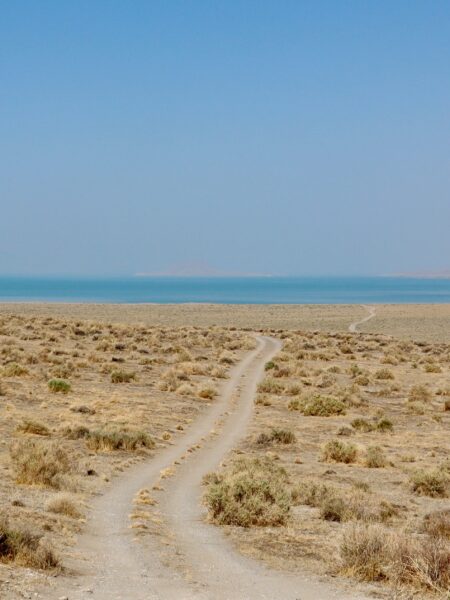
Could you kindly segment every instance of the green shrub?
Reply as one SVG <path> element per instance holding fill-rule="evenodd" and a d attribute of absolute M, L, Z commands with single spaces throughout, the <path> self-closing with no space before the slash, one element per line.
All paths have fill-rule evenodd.
<path fill-rule="evenodd" d="M 217 523 L 244 527 L 259 526 L 277 526 L 286 524 L 291 504 L 291 499 L 287 489 L 288 478 L 284 470 L 268 459 L 247 459 L 243 458 L 234 462 L 231 468 L 224 473 L 211 475 L 207 480 L 209 485 L 205 495 L 205 500 L 211 519 Z"/>
<path fill-rule="evenodd" d="M 71 390 L 71 386 L 70 383 L 62 379 L 51 379 L 48 383 L 48 387 L 51 392 L 56 393 L 61 393 L 65 394 L 69 392 Z"/>

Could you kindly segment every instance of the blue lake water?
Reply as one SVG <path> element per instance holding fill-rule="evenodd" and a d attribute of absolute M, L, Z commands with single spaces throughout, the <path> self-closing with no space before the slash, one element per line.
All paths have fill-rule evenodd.
<path fill-rule="evenodd" d="M 62 278 L 0 277 L 0 301 L 33 301 L 115 303 L 202 303 L 251 304 L 310 304 L 377 303 L 450 303 L 450 279 L 427 279 L 384 277 L 147 277 L 111 278 Z"/>

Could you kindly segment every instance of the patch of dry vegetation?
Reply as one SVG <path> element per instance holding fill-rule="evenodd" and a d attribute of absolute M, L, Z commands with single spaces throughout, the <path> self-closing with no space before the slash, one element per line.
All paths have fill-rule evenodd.
<path fill-rule="evenodd" d="M 259 384 L 255 410 L 256 415 L 248 437 L 238 450 L 246 461 L 270 459 L 288 475 L 279 484 L 290 500 L 285 522 L 276 529 L 267 525 L 238 527 L 239 523 L 217 519 L 243 551 L 280 567 L 338 574 L 393 587 L 401 597 L 440 597 L 449 586 L 450 531 L 448 505 L 450 469 L 447 458 L 450 450 L 450 415 L 446 407 L 450 360 L 450 345 L 406 342 L 379 335 L 332 334 L 280 331 L 271 333 L 283 339 L 283 350 L 265 366 L 265 379 Z M 274 442 L 271 431 L 290 431 L 295 441 L 290 445 Z M 219 481 L 230 476 L 227 470 L 216 475 Z"/>
<path fill-rule="evenodd" d="M 101 489 L 102 485 L 136 461 L 170 442 L 173 437 L 181 434 L 208 402 L 213 401 L 230 368 L 254 343 L 253 334 L 234 329 L 130 325 L 46 317 L 27 317 L 1 314 L 0 319 L 0 420 L 2 484 L 0 488 L 0 509 L 11 518 L 3 523 L 0 533 L 0 597 L 11 595 L 10 587 L 2 588 L 2 579 L 15 583 L 20 591 L 23 577 L 20 567 L 55 568 L 59 563 L 56 554 L 63 558 L 83 522 L 82 517 L 91 494 Z M 2 569 L 7 569 L 7 576 L 2 578 Z M 184 385 L 188 391 L 179 388 Z"/>

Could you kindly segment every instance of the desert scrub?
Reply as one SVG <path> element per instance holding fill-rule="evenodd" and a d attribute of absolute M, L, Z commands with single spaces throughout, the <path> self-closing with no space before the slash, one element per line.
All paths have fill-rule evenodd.
<path fill-rule="evenodd" d="M 150 436 L 144 432 L 139 431 L 135 432 L 119 431 L 111 431 L 99 430 L 97 431 L 90 431 L 85 438 L 88 448 L 95 451 L 115 451 L 119 450 L 130 451 L 135 451 L 141 448 L 153 448 L 155 444 L 154 440 Z"/>
<path fill-rule="evenodd" d="M 55 554 L 45 543 L 41 535 L 35 534 L 25 529 L 10 526 L 9 522 L 6 517 L 0 515 L 0 562 L 13 562 L 19 565 L 33 568 L 44 569 L 53 569 L 59 567 L 59 561 Z"/>
<path fill-rule="evenodd" d="M 350 443 L 346 443 L 339 440 L 330 440 L 322 447 L 321 460 L 325 462 L 351 463 L 355 462 L 358 454 L 356 446 Z"/>
<path fill-rule="evenodd" d="M 50 436 L 50 431 L 47 426 L 39 422 L 27 419 L 21 423 L 17 426 L 16 431 L 23 433 L 38 435 L 43 436 Z"/>
<path fill-rule="evenodd" d="M 10 448 L 10 456 L 15 473 L 17 482 L 30 485 L 41 485 L 58 489 L 67 486 L 67 477 L 74 471 L 74 464 L 65 448 L 55 442 L 47 442 L 27 439 L 14 442 Z"/>
<path fill-rule="evenodd" d="M 111 373 L 111 382 L 115 384 L 124 383 L 128 383 L 136 379 L 136 374 L 133 372 L 127 372 L 123 370 L 113 370 Z"/>
<path fill-rule="evenodd" d="M 55 496 L 47 501 L 46 506 L 46 510 L 53 513 L 60 514 L 76 519 L 80 519 L 82 515 L 73 496 L 66 493 L 60 493 Z"/>
<path fill-rule="evenodd" d="M 434 537 L 442 537 L 450 540 L 450 509 L 444 509 L 442 510 L 438 510 L 428 514 L 424 517 L 423 524 L 423 530 L 431 536 Z"/>
<path fill-rule="evenodd" d="M 217 390 L 214 388 L 210 386 L 205 386 L 207 387 L 202 387 L 198 392 L 198 396 L 203 399 L 213 399 L 217 394 Z"/>
<path fill-rule="evenodd" d="M 416 494 L 434 497 L 446 497 L 448 492 L 449 482 L 448 475 L 441 469 L 438 468 L 430 470 L 417 470 L 410 475 L 410 482 L 412 489 Z"/>
<path fill-rule="evenodd" d="M 337 398 L 331 396 L 319 395 L 314 395 L 307 398 L 302 402 L 300 409 L 305 416 L 321 416 L 326 417 L 336 415 L 341 415 L 345 414 L 345 404 Z"/>
<path fill-rule="evenodd" d="M 371 422 L 364 418 L 355 418 L 351 423 L 352 428 L 363 433 L 372 432 L 375 428 L 375 424 Z"/>
<path fill-rule="evenodd" d="M 374 375 L 376 379 L 381 380 L 393 380 L 394 378 L 394 374 L 389 369 L 383 368 L 378 370 L 377 370 Z"/>
<path fill-rule="evenodd" d="M 5 377 L 19 377 L 28 374 L 28 369 L 17 363 L 13 362 L 3 367 L 2 374 Z"/>
<path fill-rule="evenodd" d="M 258 392 L 262 393 L 266 393 L 279 394 L 283 392 L 284 388 L 283 384 L 271 377 L 266 377 L 258 386 Z"/>
<path fill-rule="evenodd" d="M 354 520 L 369 522 L 386 521 L 396 514 L 395 507 L 384 501 L 379 501 L 360 489 L 343 489 L 327 484 L 320 483 L 314 480 L 304 480 L 292 488 L 291 495 L 294 505 L 303 504 L 318 508 L 320 517 L 325 520 L 339 522 L 344 522 Z"/>
<path fill-rule="evenodd" d="M 384 452 L 382 448 L 378 446 L 369 446 L 366 450 L 364 460 L 364 465 L 369 468 L 381 468 L 387 466 L 387 461 Z"/>
<path fill-rule="evenodd" d="M 205 479 L 208 486 L 204 499 L 209 511 L 210 518 L 216 523 L 224 525 L 234 525 L 243 527 L 260 526 L 278 526 L 286 524 L 291 504 L 291 498 L 288 492 L 288 478 L 285 470 L 266 458 L 247 459 L 243 458 L 234 462 L 230 469 L 223 473 L 210 475 Z"/>
<path fill-rule="evenodd" d="M 410 534 L 390 531 L 379 525 L 370 524 L 366 525 L 361 524 L 349 526 L 344 532 L 340 546 L 341 570 L 344 574 L 352 576 L 364 581 L 376 581 L 383 580 L 388 581 L 397 586 L 406 586 L 420 590 L 427 589 L 436 592 L 447 593 L 450 585 L 450 547 L 446 540 L 427 535 L 420 539 Z"/>
<path fill-rule="evenodd" d="M 408 400 L 411 402 L 428 402 L 432 399 L 432 395 L 428 388 L 423 385 L 415 385 L 411 387 L 408 396 Z"/>
<path fill-rule="evenodd" d="M 437 364 L 433 363 L 427 363 L 424 368 L 424 371 L 427 373 L 441 373 L 442 371 L 441 367 Z"/>
<path fill-rule="evenodd" d="M 386 530 L 380 526 L 376 525 L 352 525 L 345 530 L 343 535 L 340 547 L 341 569 L 346 575 L 352 576 L 364 581 L 376 581 L 385 579 L 385 565 L 387 544 L 386 537 Z"/>
<path fill-rule="evenodd" d="M 52 379 L 48 381 L 48 387 L 51 392 L 56 393 L 61 393 L 65 394 L 69 392 L 71 390 L 71 386 L 70 383 L 62 379 Z"/>
<path fill-rule="evenodd" d="M 296 437 L 294 433 L 290 430 L 273 428 L 270 433 L 262 432 L 258 437 L 256 441 L 260 445 L 266 445 L 271 443 L 286 444 L 284 445 L 296 443 Z"/>

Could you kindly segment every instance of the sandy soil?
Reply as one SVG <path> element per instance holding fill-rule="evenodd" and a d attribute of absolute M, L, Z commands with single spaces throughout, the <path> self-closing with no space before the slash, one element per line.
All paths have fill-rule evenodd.
<path fill-rule="evenodd" d="M 425 517 L 448 506 L 447 493 L 432 497 L 412 491 L 411 478 L 416 471 L 450 472 L 448 465 L 449 389 L 450 348 L 447 343 L 400 341 L 409 338 L 448 340 L 449 305 L 404 307 L 326 306 L 275 307 L 56 305 L 0 305 L 0 381 L 3 441 L 0 451 L 4 479 L 0 493 L 0 513 L 7 513 L 12 526 L 24 526 L 47 540 L 63 559 L 64 574 L 58 576 L 9 561 L 0 566 L 0 591 L 10 600 L 23 597 L 85 599 L 185 599 L 334 598 L 366 598 L 364 588 L 346 587 L 341 575 L 356 575 L 342 569 L 339 548 L 349 523 L 322 518 L 318 507 L 295 502 L 286 527 L 217 527 L 205 521 L 201 480 L 208 471 L 226 472 L 237 456 L 266 456 L 282 465 L 289 475 L 289 494 L 302 482 L 318 480 L 349 499 L 355 492 L 366 507 L 387 515 L 381 524 L 389 532 L 401 531 L 422 540 Z M 52 512 L 48 505 L 60 491 L 41 485 L 16 485 L 17 472 L 9 454 L 10 445 L 24 440 L 31 443 L 56 443 L 69 452 L 78 466 L 63 483 L 80 514 L 76 516 Z M 72 437 L 71 432 L 81 425 L 91 433 L 110 429 L 149 434 L 156 446 L 129 452 L 89 448 L 89 437 Z M 301 405 L 312 393 L 337 398 L 346 409 L 329 417 L 303 415 Z M 332 438 L 349 442 L 356 447 L 357 459 L 348 464 L 323 462 L 322 446 Z M 287 444 L 261 443 L 257 439 L 274 428 L 293 432 L 295 441 Z M 399 316 L 399 338 L 358 332 L 374 326 L 385 330 Z M 385 462 L 372 469 L 364 463 L 368 446 L 377 446 Z M 54 377 L 69 381 L 72 387 L 66 394 L 52 393 L 47 384 Z M 111 375 L 118 369 L 134 376 L 128 383 L 114 384 Z M 257 393 L 255 415 L 251 420 L 256 388 L 268 363 L 270 367 Z M 384 418 L 392 424 L 392 431 L 379 431 L 375 425 Z M 45 434 L 28 428 L 27 421 L 45 426 Z M 378 586 L 375 592 L 393 599 L 388 587 Z M 421 385 L 420 398 L 410 399 L 412 387 Z M 353 426 L 355 419 L 366 421 L 367 431 Z M 260 336 L 256 350 L 252 327 L 266 335 Z"/>
<path fill-rule="evenodd" d="M 214 400 L 215 394 L 230 368 L 255 342 L 249 334 L 219 329 L 197 330 L 190 328 L 144 328 L 128 325 L 111 325 L 90 321 L 77 322 L 43 317 L 0 316 L 0 467 L 3 471 L 0 489 L 0 518 L 7 516 L 11 531 L 24 530 L 42 538 L 42 542 L 61 558 L 63 566 L 83 526 L 90 499 L 130 466 L 158 453 L 172 443 Z M 6 555 L 0 565 L 0 597 L 14 598 L 16 594 L 29 594 L 39 579 L 47 579 L 46 572 L 27 568 L 28 556 L 19 556 L 13 561 Z M 50 459 L 32 474 L 33 479 L 21 481 L 20 453 L 29 453 L 29 463 L 34 465 L 34 447 L 53 451 Z M 99 435 L 126 441 L 131 435 L 146 436 L 153 443 L 147 447 L 138 442 L 135 448 L 112 448 L 92 445 Z M 47 383 L 53 379 L 62 380 L 71 386 L 66 393 L 52 391 Z M 132 375 L 129 381 L 113 383 L 116 374 Z M 18 462 L 14 462 L 11 451 L 17 444 L 21 444 Z M 68 501 L 70 509 L 53 505 L 62 497 Z"/>
<path fill-rule="evenodd" d="M 85 598 L 88 589 L 90 597 L 100 600 L 131 598 L 138 600 L 160 599 L 169 600 L 196 598 L 203 600 L 260 599 L 278 598 L 312 600 L 318 598 L 364 599 L 365 595 L 340 588 L 336 583 L 312 582 L 301 576 L 291 576 L 263 567 L 254 561 L 241 558 L 218 530 L 202 521 L 201 484 L 203 476 L 218 466 L 225 453 L 231 449 L 244 433 L 251 417 L 256 387 L 264 374 L 264 365 L 280 349 L 281 343 L 271 338 L 259 338 L 258 347 L 237 366 L 223 388 L 220 400 L 195 422 L 186 435 L 151 461 L 131 470 L 116 482 L 94 505 L 85 535 L 80 538 L 76 552 L 83 557 L 81 566 L 74 563 L 72 567 L 83 574 L 74 580 L 59 579 L 55 588 L 46 597 L 57 599 L 63 594 L 74 600 Z M 140 523 L 130 530 L 130 506 L 141 488 L 151 489 L 158 509 L 140 514 Z M 144 537 L 156 515 L 169 533 L 168 547 L 161 558 L 161 526 L 157 541 Z M 185 578 L 173 572 L 174 561 Z M 140 534 L 141 544 L 135 539 Z"/>
<path fill-rule="evenodd" d="M 39 303 L 25 304 L 3 303 L 0 307 L 0 314 L 44 315 L 76 319 L 90 319 L 108 322 L 162 326 L 190 326 L 209 327 L 213 325 L 261 330 L 268 328 L 313 331 L 343 332 L 348 330 L 351 323 L 366 316 L 366 311 L 363 306 L 353 305 L 158 305 L 59 304 Z M 445 342 L 450 342 L 450 304 L 418 305 L 409 304 L 387 305 L 376 305 L 376 317 L 358 327 L 358 331 L 388 334 L 403 339 Z"/>

